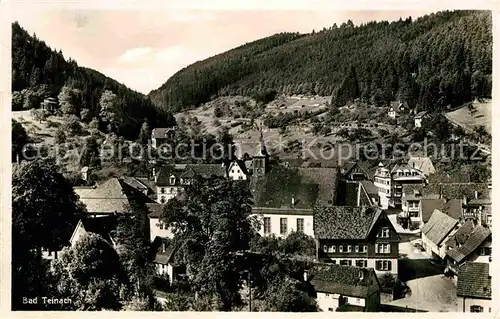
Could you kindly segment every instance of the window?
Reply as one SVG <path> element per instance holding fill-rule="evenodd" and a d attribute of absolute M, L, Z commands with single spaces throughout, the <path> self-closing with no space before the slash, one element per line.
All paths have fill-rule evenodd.
<path fill-rule="evenodd" d="M 389 228 L 385 227 L 383 228 L 379 231 L 379 232 L 377 237 L 384 238 L 389 238 L 390 232 Z"/>
<path fill-rule="evenodd" d="M 470 312 L 483 312 L 483 307 L 478 305 L 472 305 L 470 308 Z"/>
<path fill-rule="evenodd" d="M 391 261 L 385 260 L 377 260 L 375 269 L 377 270 L 384 271 L 390 271 L 391 269 Z"/>
<path fill-rule="evenodd" d="M 329 297 L 329 294 L 327 293 L 326 292 L 325 297 Z"/>
<path fill-rule="evenodd" d="M 352 248 L 351 245 L 347 245 L 347 251 L 348 253 L 352 252 Z"/>
<path fill-rule="evenodd" d="M 163 223 L 159 223 L 159 227 L 162 231 L 163 227 Z"/>
<path fill-rule="evenodd" d="M 356 298 L 356 304 L 360 304 L 360 298 Z"/>
<path fill-rule="evenodd" d="M 358 253 L 359 251 L 359 246 L 357 245 L 355 245 L 355 253 Z"/>
<path fill-rule="evenodd" d="M 165 193 L 165 188 L 161 188 L 161 193 Z"/>
<path fill-rule="evenodd" d="M 297 218 L 297 226 L 296 224 L 297 228 L 296 227 L 297 231 L 298 232 L 303 232 L 304 230 L 304 219 L 302 218 Z"/>
<path fill-rule="evenodd" d="M 264 234 L 269 234 L 271 231 L 271 221 L 270 217 L 264 217 Z"/>
<path fill-rule="evenodd" d="M 234 174 L 234 169 L 230 172 Z"/>
<path fill-rule="evenodd" d="M 280 234 L 285 235 L 287 232 L 287 218 L 280 218 Z"/>
<path fill-rule="evenodd" d="M 481 255 L 486 256 L 492 255 L 491 254 L 491 247 L 482 247 L 481 250 Z"/>
<path fill-rule="evenodd" d="M 160 203 L 164 204 L 166 201 L 165 197 L 163 195 L 160 200 Z"/>
<path fill-rule="evenodd" d="M 377 250 L 374 252 L 381 254 L 385 254 L 390 253 L 390 244 L 376 244 L 375 249 Z"/>
<path fill-rule="evenodd" d="M 329 253 L 333 253 L 337 250 L 336 249 L 335 245 L 329 245 L 328 250 Z"/>
<path fill-rule="evenodd" d="M 356 260 L 355 264 L 357 267 L 361 267 L 366 268 L 367 266 L 367 260 Z"/>
<path fill-rule="evenodd" d="M 327 245 L 323 245 L 323 250 L 325 253 L 328 252 L 328 246 Z"/>
<path fill-rule="evenodd" d="M 343 245 L 339 245 L 339 252 L 342 253 L 343 251 Z"/>
<path fill-rule="evenodd" d="M 239 176 L 239 179 L 242 180 L 244 178 L 241 176 Z"/>
<path fill-rule="evenodd" d="M 366 253 L 367 251 L 367 245 L 363 245 L 363 251 L 361 252 Z"/>
<path fill-rule="evenodd" d="M 170 179 L 170 184 L 173 184 L 171 185 L 175 184 L 176 178 L 173 176 L 171 176 Z"/>
<path fill-rule="evenodd" d="M 350 266 L 352 265 L 352 261 L 350 260 L 340 260 L 339 264 L 342 265 Z"/>

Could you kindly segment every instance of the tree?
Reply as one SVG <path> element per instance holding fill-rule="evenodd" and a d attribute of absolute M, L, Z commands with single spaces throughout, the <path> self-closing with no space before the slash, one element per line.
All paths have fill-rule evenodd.
<path fill-rule="evenodd" d="M 25 145 L 27 144 L 28 140 L 28 136 L 25 129 L 24 128 L 20 123 L 13 119 L 12 120 L 12 161 L 15 161 L 17 156 L 21 156 L 22 151 Z"/>
<path fill-rule="evenodd" d="M 126 283 L 126 280 L 121 268 L 119 257 L 109 242 L 105 240 L 99 235 L 91 233 L 85 233 L 73 247 L 64 249 L 59 259 L 52 260 L 52 273 L 55 280 L 58 294 L 60 298 L 68 297 L 72 300 L 71 304 L 65 305 L 72 310 L 121 310 L 123 297 L 120 293 Z"/>
<path fill-rule="evenodd" d="M 21 111 L 23 108 L 24 96 L 22 93 L 22 92 L 17 91 L 13 91 L 12 94 L 12 111 Z"/>
<path fill-rule="evenodd" d="M 67 86 L 63 86 L 58 96 L 59 103 L 60 107 L 60 111 L 65 115 L 70 115 L 77 114 L 77 109 L 76 105 L 77 101 L 77 97 L 78 91 L 75 89 L 71 87 Z"/>
<path fill-rule="evenodd" d="M 137 140 L 138 143 L 145 146 L 148 144 L 150 138 L 151 132 L 149 125 L 147 121 L 148 120 L 144 120 L 143 124 L 142 124 L 138 139 Z"/>
<path fill-rule="evenodd" d="M 160 220 L 173 229 L 174 241 L 181 244 L 185 263 L 191 276 L 190 282 L 200 295 L 217 296 L 220 306 L 220 310 L 228 311 L 242 301 L 239 293 L 243 279 L 242 272 L 244 265 L 237 262 L 236 252 L 248 249 L 255 219 L 251 217 L 251 193 L 247 186 L 244 182 L 229 180 L 217 177 L 206 179 L 196 176 L 192 183 L 185 188 L 185 200 L 172 199 L 167 204 Z"/>
<path fill-rule="evenodd" d="M 32 109 L 30 112 L 33 118 L 40 123 L 43 121 L 45 121 L 48 116 L 48 112 L 44 109 Z"/>
<path fill-rule="evenodd" d="M 59 171 L 59 167 L 51 160 L 37 159 L 29 162 L 24 162 L 15 168 L 13 173 L 12 186 L 13 199 L 12 203 L 13 243 L 16 247 L 24 247 L 28 249 L 36 249 L 40 256 L 42 247 L 56 251 L 66 244 L 76 225 L 81 214 L 81 210 L 77 204 L 77 197 L 71 185 Z"/>
<path fill-rule="evenodd" d="M 66 135 L 65 130 L 64 130 L 60 128 L 56 132 L 55 140 L 57 144 L 64 144 L 66 141 Z"/>
<path fill-rule="evenodd" d="M 78 118 L 76 115 L 72 115 L 65 117 L 64 128 L 64 130 L 70 134 L 71 135 L 77 135 L 81 133 L 82 131 L 82 127 Z"/>
<path fill-rule="evenodd" d="M 118 115 L 119 107 L 119 103 L 118 96 L 111 91 L 107 90 L 103 92 L 99 101 L 100 109 L 100 116 L 103 121 L 108 124 L 108 131 L 111 132 L 115 130 L 117 126 L 119 119 L 119 113 Z"/>
<path fill-rule="evenodd" d="M 336 132 L 335 135 L 345 139 L 349 137 L 349 130 L 346 128 L 342 128 Z"/>

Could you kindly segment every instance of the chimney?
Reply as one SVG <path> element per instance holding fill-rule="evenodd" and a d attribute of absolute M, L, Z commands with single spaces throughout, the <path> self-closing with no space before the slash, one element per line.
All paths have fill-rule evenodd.
<path fill-rule="evenodd" d="M 467 198 L 464 194 L 462 201 L 462 204 L 465 205 L 467 204 Z"/>
<path fill-rule="evenodd" d="M 304 270 L 303 277 L 305 282 L 308 281 L 308 271 L 306 270 Z"/>
<path fill-rule="evenodd" d="M 478 191 L 476 190 L 474 193 L 475 199 L 478 199 L 479 195 Z"/>
<path fill-rule="evenodd" d="M 361 282 L 364 278 L 365 274 L 365 269 L 361 268 L 359 271 L 359 279 Z"/>
<path fill-rule="evenodd" d="M 295 200 L 294 196 L 292 196 L 291 203 L 292 207 L 296 206 L 295 205 Z"/>

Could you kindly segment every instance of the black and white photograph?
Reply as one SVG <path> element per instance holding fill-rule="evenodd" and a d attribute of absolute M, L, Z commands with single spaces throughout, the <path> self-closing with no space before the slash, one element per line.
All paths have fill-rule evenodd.
<path fill-rule="evenodd" d="M 11 161 L 8 170 L 12 193 L 10 256 L 10 310 L 15 311 L 316 312 L 497 313 L 492 298 L 492 250 L 493 10 L 434 10 L 338 9 L 270 9 L 90 8 L 65 6 L 36 9 L 13 5 L 9 16 L 11 69 L 10 88 Z"/>

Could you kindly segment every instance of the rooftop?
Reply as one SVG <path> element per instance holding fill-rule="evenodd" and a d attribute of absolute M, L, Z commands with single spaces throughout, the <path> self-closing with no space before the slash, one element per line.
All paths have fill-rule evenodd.
<path fill-rule="evenodd" d="M 378 281 L 373 268 L 360 268 L 352 266 L 345 266 L 333 264 L 317 264 L 310 269 L 308 275 L 310 281 L 317 292 L 332 293 L 336 293 L 348 296 L 366 298 L 374 292 L 380 289 Z"/>
<path fill-rule="evenodd" d="M 434 210 L 429 220 L 422 228 L 422 232 L 428 239 L 434 243 L 439 246 L 444 239 L 453 231 L 455 227 L 458 223 L 458 221 L 445 214 L 438 210 Z"/>
<path fill-rule="evenodd" d="M 103 183 L 93 187 L 74 187 L 74 191 L 78 195 L 80 200 L 86 206 L 88 213 L 112 213 L 117 212 L 121 213 L 125 212 L 129 204 L 129 199 L 127 195 L 131 193 L 125 183 L 116 178 L 111 178 Z"/>
<path fill-rule="evenodd" d="M 177 165 L 173 166 L 171 165 L 162 167 L 159 172 L 156 183 L 157 186 L 169 186 L 180 185 L 181 181 L 179 180 L 182 178 L 192 178 L 197 175 L 204 177 L 209 177 L 213 175 L 222 177 L 226 177 L 226 168 L 221 164 L 187 164 L 183 165 Z M 172 184 L 172 182 L 170 178 L 172 176 L 176 177 Z"/>
<path fill-rule="evenodd" d="M 466 258 L 484 243 L 491 235 L 491 230 L 488 228 L 481 225 L 477 225 L 469 234 L 468 238 L 463 245 L 459 247 L 455 247 L 454 249 L 447 251 L 447 255 L 454 260 L 459 263 L 463 261 Z"/>
<path fill-rule="evenodd" d="M 474 223 L 470 220 L 468 220 L 454 233 L 446 243 L 446 246 L 449 247 L 454 248 L 464 244 L 467 240 L 472 232 L 472 231 L 474 227 Z"/>
<path fill-rule="evenodd" d="M 491 277 L 489 274 L 489 263 L 481 263 L 467 262 L 459 268 L 457 284 L 457 296 L 483 298 L 491 299 Z"/>
<path fill-rule="evenodd" d="M 384 214 L 383 211 L 377 208 L 369 208 L 345 206 L 332 206 L 328 207 L 314 207 L 314 233 L 316 238 L 321 239 L 365 239 L 370 233 L 376 221 Z"/>

